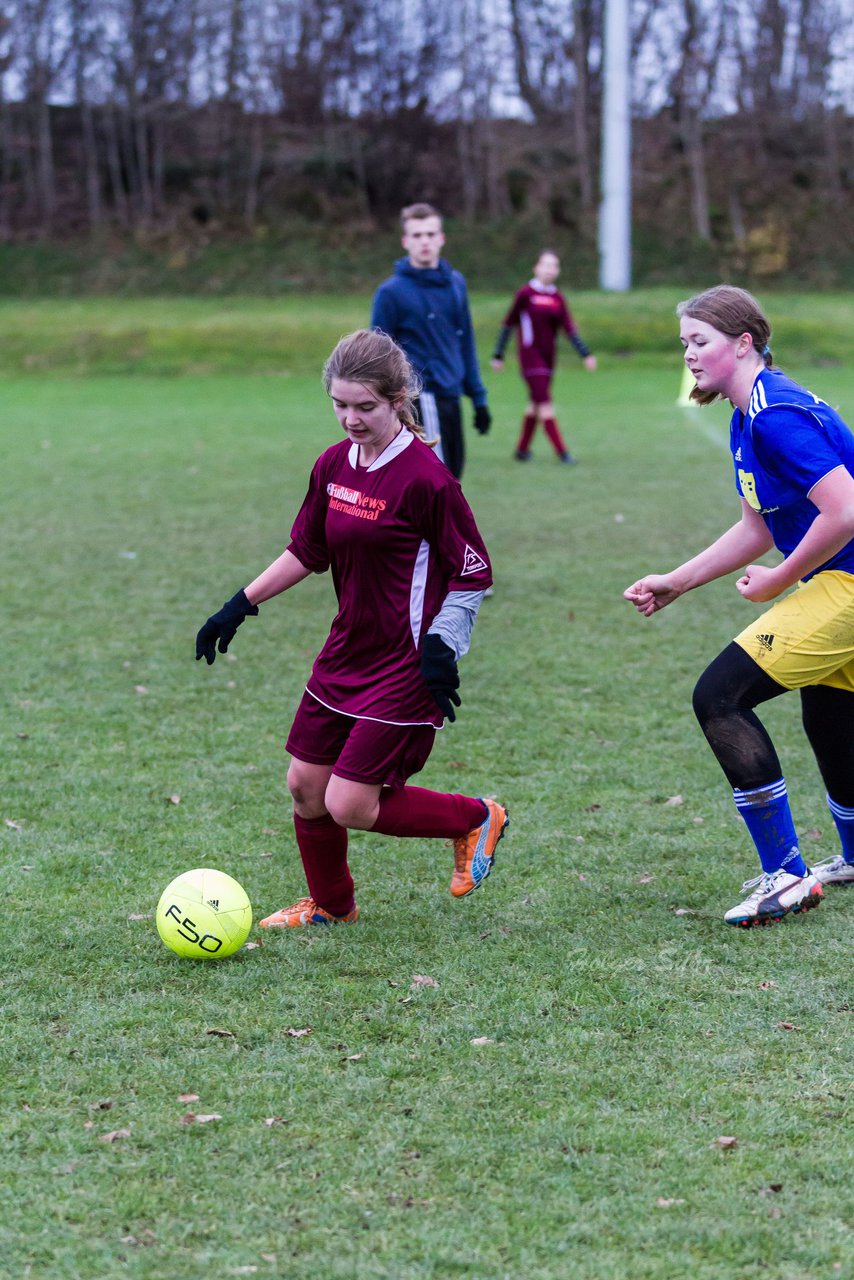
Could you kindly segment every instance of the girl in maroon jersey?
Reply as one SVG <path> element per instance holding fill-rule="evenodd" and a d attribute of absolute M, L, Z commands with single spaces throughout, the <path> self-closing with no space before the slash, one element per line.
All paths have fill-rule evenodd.
<path fill-rule="evenodd" d="M 579 335 L 564 297 L 555 284 L 560 272 L 560 260 L 553 250 L 543 250 L 536 263 L 532 280 L 518 291 L 502 325 L 491 362 L 492 368 L 500 372 L 504 366 L 504 352 L 513 329 L 518 328 L 518 351 L 522 375 L 529 388 L 530 400 L 526 407 L 515 455 L 518 461 L 528 461 L 531 457 L 530 445 L 539 421 L 562 463 L 572 464 L 575 460 L 566 446 L 557 423 L 550 388 L 556 360 L 556 344 L 559 331 L 564 330 L 589 371 L 596 370 L 596 360 Z"/>
<path fill-rule="evenodd" d="M 359 917 L 347 858 L 348 828 L 409 837 L 452 839 L 455 848 L 451 895 L 464 897 L 490 874 L 497 844 L 508 824 L 507 811 L 493 800 L 439 793 L 406 785 L 408 778 L 424 767 L 444 717 L 453 721 L 460 702 L 457 660 L 467 651 L 478 608 L 492 580 L 488 555 L 458 482 L 420 437 L 412 406 L 418 383 L 402 350 L 386 334 L 362 329 L 340 341 L 324 366 L 324 383 L 346 438 L 326 450 L 316 463 L 286 551 L 204 623 L 197 636 L 196 657 L 213 663 L 216 651 L 225 652 L 239 625 L 263 603 L 314 574 L 330 570 L 339 606 L 328 637 L 315 663 L 288 737 L 288 786 L 294 802 L 294 826 L 310 895 L 260 921 L 262 928 L 353 922 Z"/>

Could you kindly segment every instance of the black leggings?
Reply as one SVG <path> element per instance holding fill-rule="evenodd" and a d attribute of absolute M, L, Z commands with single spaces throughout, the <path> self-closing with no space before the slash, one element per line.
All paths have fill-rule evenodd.
<path fill-rule="evenodd" d="M 731 786 L 745 791 L 767 786 L 784 776 L 773 742 L 752 708 L 789 691 L 772 679 L 733 641 L 707 668 L 695 686 L 693 698 L 694 711 L 706 737 Z M 854 807 L 854 693 L 818 684 L 801 690 L 803 724 L 829 795 L 843 807 Z"/>

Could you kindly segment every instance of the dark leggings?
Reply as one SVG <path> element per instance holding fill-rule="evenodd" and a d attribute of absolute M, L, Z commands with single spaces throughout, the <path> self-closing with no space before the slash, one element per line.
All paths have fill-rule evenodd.
<path fill-rule="evenodd" d="M 773 742 L 752 709 L 788 691 L 769 676 L 733 641 L 707 668 L 695 686 L 693 698 L 694 711 L 706 737 L 731 786 L 745 791 L 767 786 L 784 776 Z M 843 807 L 854 807 L 854 693 L 818 684 L 801 690 L 803 724 L 829 795 Z"/>

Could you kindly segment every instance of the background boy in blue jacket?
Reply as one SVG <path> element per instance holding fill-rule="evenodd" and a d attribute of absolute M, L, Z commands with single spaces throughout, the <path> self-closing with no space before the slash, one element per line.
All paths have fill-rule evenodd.
<path fill-rule="evenodd" d="M 465 278 L 440 256 L 445 240 L 441 215 L 428 203 L 416 203 L 401 211 L 402 244 L 408 256 L 396 261 L 394 274 L 378 287 L 372 303 L 371 327 L 384 331 L 402 347 L 422 381 L 423 388 L 416 405 L 427 439 L 439 439 L 437 451 L 453 475 L 460 478 L 465 463 L 460 396 L 469 395 L 474 405 L 474 427 L 483 435 L 491 426 L 486 390 L 480 374 Z"/>

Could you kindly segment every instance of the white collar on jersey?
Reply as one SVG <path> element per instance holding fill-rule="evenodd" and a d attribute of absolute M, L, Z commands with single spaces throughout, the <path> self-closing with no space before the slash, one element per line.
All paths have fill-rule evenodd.
<path fill-rule="evenodd" d="M 377 470 L 395 458 L 414 441 L 415 435 L 403 425 L 402 428 L 385 449 L 365 470 L 369 472 Z M 359 445 L 353 441 L 348 452 L 348 461 L 354 470 L 358 470 Z"/>
<path fill-rule="evenodd" d="M 553 284 L 544 284 L 535 278 L 533 278 L 529 281 L 529 285 L 534 291 L 545 293 L 557 293 L 557 286 Z"/>

